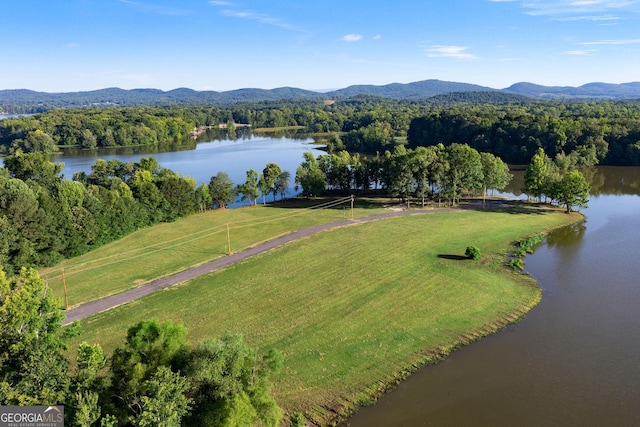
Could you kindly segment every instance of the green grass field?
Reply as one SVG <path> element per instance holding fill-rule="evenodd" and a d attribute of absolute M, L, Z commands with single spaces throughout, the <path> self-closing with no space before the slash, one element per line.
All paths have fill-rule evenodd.
<path fill-rule="evenodd" d="M 151 318 L 183 322 L 189 330 L 189 340 L 193 343 L 219 336 L 224 332 L 242 333 L 249 344 L 263 350 L 274 347 L 282 351 L 286 358 L 284 371 L 274 378 L 274 393 L 279 404 L 289 413 L 302 412 L 316 424 L 335 422 L 336 413 L 344 415 L 370 400 L 423 364 L 436 360 L 463 344 L 488 334 L 519 318 L 539 301 L 541 292 L 529 277 L 504 269 L 503 263 L 512 243 L 537 233 L 579 220 L 580 216 L 540 212 L 533 208 L 516 211 L 466 211 L 406 216 L 336 229 L 289 244 L 226 269 L 168 289 L 85 320 L 80 340 L 100 343 L 108 353 L 124 339 L 128 327 L 140 320 Z M 481 261 L 459 260 L 467 245 L 476 245 L 482 252 Z M 177 223 L 158 227 L 170 234 Z M 240 217 L 251 214 L 239 211 Z"/>
<path fill-rule="evenodd" d="M 56 296 L 63 296 L 63 272 L 67 287 L 67 295 L 70 307 L 134 288 L 150 281 L 226 255 L 228 251 L 227 225 L 229 225 L 229 237 L 231 248 L 235 252 L 298 229 L 329 222 L 335 222 L 351 216 L 349 199 L 337 204 L 323 200 L 313 200 L 253 206 L 237 209 L 226 209 L 212 210 L 181 219 L 173 223 L 166 223 L 144 229 L 78 257 L 64 261 L 54 267 L 42 269 L 40 273 L 48 282 Z M 385 211 L 381 204 L 365 200 L 357 202 L 353 212 L 355 218 Z"/>

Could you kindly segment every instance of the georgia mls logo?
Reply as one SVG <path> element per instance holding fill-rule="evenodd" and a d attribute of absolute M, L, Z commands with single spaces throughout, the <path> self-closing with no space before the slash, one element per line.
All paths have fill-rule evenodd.
<path fill-rule="evenodd" d="M 64 406 L 0 406 L 0 427 L 64 427 Z"/>

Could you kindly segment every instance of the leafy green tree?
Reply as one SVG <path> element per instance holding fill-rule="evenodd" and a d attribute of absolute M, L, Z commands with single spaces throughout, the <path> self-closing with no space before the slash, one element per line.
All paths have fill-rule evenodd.
<path fill-rule="evenodd" d="M 539 148 L 535 155 L 532 157 L 531 161 L 526 170 L 524 176 L 524 185 L 522 189 L 523 193 L 535 198 L 542 202 L 542 196 L 549 193 L 549 181 L 553 168 L 551 159 L 547 156 L 542 148 Z"/>
<path fill-rule="evenodd" d="M 224 208 L 229 204 L 234 202 L 237 193 L 235 187 L 228 174 L 223 172 L 219 172 L 209 180 L 209 190 L 213 206 L 219 208 Z"/>
<path fill-rule="evenodd" d="M 258 172 L 253 169 L 251 169 L 246 172 L 246 181 L 242 184 L 237 186 L 237 192 L 242 194 L 241 199 L 243 201 L 247 200 L 250 205 L 255 205 L 260 193 L 258 183 Z"/>
<path fill-rule="evenodd" d="M 81 148 L 92 149 L 96 148 L 97 144 L 97 139 L 93 132 L 89 129 L 82 130 L 78 139 L 78 143 Z"/>
<path fill-rule="evenodd" d="M 303 154 L 304 160 L 297 169 L 296 173 L 295 182 L 301 186 L 302 190 L 302 195 L 306 197 L 314 197 L 323 193 L 326 187 L 326 175 L 321 169 L 316 158 L 310 152 L 306 152 Z"/>
<path fill-rule="evenodd" d="M 185 345 L 186 329 L 183 325 L 170 322 L 160 323 L 156 320 L 148 320 L 140 322 L 129 328 L 125 343 L 114 351 L 110 361 L 112 385 L 107 394 L 115 397 L 112 401 L 115 410 L 119 415 L 121 421 L 140 416 L 144 409 L 142 398 L 147 392 L 147 383 L 156 373 L 160 367 L 171 365 L 179 352 Z"/>
<path fill-rule="evenodd" d="M 572 211 L 574 206 L 586 207 L 588 205 L 589 189 L 589 185 L 581 172 L 577 171 L 569 171 L 562 176 L 557 185 L 557 194 L 556 198 L 560 204 L 566 206 L 566 212 L 569 213 Z"/>
<path fill-rule="evenodd" d="M 265 189 L 269 192 L 273 193 L 274 203 L 278 192 L 277 183 L 278 178 L 282 173 L 280 166 L 273 162 L 269 162 L 263 170 L 262 175 L 264 189 Z"/>
<path fill-rule="evenodd" d="M 90 391 L 86 391 L 82 392 L 77 392 L 68 400 L 65 406 L 65 417 L 69 420 L 71 425 L 80 426 L 89 426 L 94 425 L 100 419 L 101 413 L 99 402 L 98 403 L 99 397 L 98 393 Z"/>
<path fill-rule="evenodd" d="M 51 189 L 61 180 L 60 174 L 65 164 L 51 162 L 44 154 L 35 152 L 33 153 L 24 153 L 19 151 L 9 156 L 4 159 L 4 166 L 9 172 L 12 177 L 25 181 L 33 180 L 44 188 Z"/>
<path fill-rule="evenodd" d="M 390 170 L 390 182 L 388 183 L 391 196 L 401 198 L 403 202 L 414 192 L 415 188 L 414 177 L 412 168 L 413 164 L 410 160 L 410 155 L 407 151 L 404 146 L 396 146 L 391 157 Z"/>
<path fill-rule="evenodd" d="M 64 354 L 67 348 L 67 338 L 61 329 L 61 321 L 64 315 L 60 308 L 61 301 L 53 297 L 44 280 L 39 277 L 36 270 L 23 268 L 18 276 L 8 279 L 2 270 L 0 274 L 0 405 L 55 405 L 64 403 L 69 387 L 69 379 L 67 375 L 67 361 Z"/>
<path fill-rule="evenodd" d="M 428 149 L 424 147 L 418 147 L 412 152 L 410 152 L 410 167 L 415 185 L 416 196 L 420 197 L 423 208 L 425 204 L 425 198 L 430 189 L 430 175 L 433 163 L 436 159 L 436 152 L 432 149 Z"/>
<path fill-rule="evenodd" d="M 502 190 L 507 186 L 513 176 L 510 174 L 508 165 L 499 158 L 490 153 L 482 152 L 480 154 L 483 172 L 483 187 L 482 191 L 483 195 L 483 206 L 488 189 L 493 189 Z"/>
<path fill-rule="evenodd" d="M 245 344 L 241 335 L 224 334 L 220 339 L 207 341 L 187 353 L 179 366 L 186 376 L 191 379 L 192 389 L 190 394 L 194 400 L 192 415 L 186 420 L 189 425 L 219 425 L 223 426 L 246 425 L 255 425 L 278 426 L 283 413 L 270 395 L 269 375 L 281 368 L 283 359 L 281 354 L 274 349 L 261 357 Z"/>
<path fill-rule="evenodd" d="M 45 194 L 36 183 L 34 190 L 22 180 L 9 177 L 3 173 L 0 177 L 0 217 L 3 217 L 7 227 L 3 229 L 4 238 L 0 239 L 3 243 L 7 261 L 11 268 L 7 272 L 16 272 L 22 266 L 41 266 L 41 259 L 46 256 L 45 251 L 49 245 L 54 230 L 49 230 L 48 225 L 54 211 L 49 213 L 44 211 L 41 206 L 37 196 Z"/>
<path fill-rule="evenodd" d="M 49 155 L 58 151 L 58 148 L 52 137 L 48 134 L 39 129 L 28 132 L 26 137 L 24 140 L 20 139 L 14 141 L 12 145 L 13 151 L 22 151 L 26 153 L 30 153 L 37 152 L 45 155 Z"/>
<path fill-rule="evenodd" d="M 522 192 L 536 198 L 541 202 L 544 191 L 544 183 L 548 176 L 547 167 L 547 161 L 545 161 L 547 157 L 542 148 L 539 148 L 537 153 L 532 157 L 531 161 L 526 170 L 524 176 L 524 185 L 522 189 Z"/>
<path fill-rule="evenodd" d="M 171 427 L 181 425 L 182 418 L 189 413 L 191 403 L 191 399 L 186 396 L 186 392 L 189 387 L 188 380 L 178 373 L 172 372 L 170 368 L 166 366 L 160 366 L 144 384 L 143 395 L 140 400 L 141 413 L 132 420 L 133 425 L 140 427 Z"/>
<path fill-rule="evenodd" d="M 210 194 L 209 187 L 203 183 L 195 190 L 195 197 L 198 208 L 198 210 L 202 212 L 206 210 L 210 206 L 212 202 L 212 198 Z"/>
<path fill-rule="evenodd" d="M 153 224 L 160 222 L 165 218 L 164 213 L 170 210 L 169 203 L 154 182 L 150 171 L 143 169 L 138 169 L 135 173 L 130 187 L 133 195 L 138 202 L 143 208 L 147 218 L 146 223 Z"/>
<path fill-rule="evenodd" d="M 99 393 L 104 387 L 104 379 L 102 375 L 102 371 L 106 364 L 106 358 L 102 349 L 98 344 L 93 345 L 83 342 L 78 346 L 77 363 L 77 369 L 75 374 L 71 379 L 71 385 L 70 392 L 65 405 L 65 414 L 71 422 L 72 425 L 85 426 L 93 425 L 100 418 L 101 412 L 99 401 Z"/>
<path fill-rule="evenodd" d="M 163 220 L 168 221 L 172 221 L 178 218 L 183 217 L 195 212 L 197 208 L 195 193 L 196 187 L 196 181 L 191 178 L 174 175 L 156 179 L 155 182 L 160 192 L 168 203 Z"/>
<path fill-rule="evenodd" d="M 150 172 L 154 176 L 158 175 L 161 168 L 156 158 L 150 157 L 144 157 L 139 160 L 138 164 L 139 168 Z"/>
<path fill-rule="evenodd" d="M 286 192 L 289 186 L 291 178 L 291 175 L 289 171 L 283 171 L 277 178 L 276 183 L 276 187 L 281 197 L 281 200 L 283 200 L 286 194 Z"/>
<path fill-rule="evenodd" d="M 443 196 L 446 200 L 447 196 L 446 178 L 450 168 L 450 163 L 445 151 L 445 147 L 441 144 L 439 144 L 430 149 L 434 150 L 435 158 L 430 166 L 429 177 L 429 181 L 433 191 L 438 197 L 438 206 L 440 206 Z"/>
<path fill-rule="evenodd" d="M 444 185 L 447 191 L 451 196 L 454 205 L 463 193 L 470 193 L 478 191 L 482 188 L 483 176 L 481 157 L 478 151 L 465 144 L 457 144 L 455 143 L 445 148 L 445 152 L 449 165 L 449 169 L 446 173 L 444 179 Z"/>

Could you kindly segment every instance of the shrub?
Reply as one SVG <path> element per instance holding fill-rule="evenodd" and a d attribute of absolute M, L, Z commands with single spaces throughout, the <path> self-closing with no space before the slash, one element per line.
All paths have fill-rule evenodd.
<path fill-rule="evenodd" d="M 524 268 L 524 262 L 519 258 L 515 258 L 517 259 L 512 259 L 508 262 L 508 266 L 515 270 L 523 270 Z"/>
<path fill-rule="evenodd" d="M 477 247 L 473 246 L 469 246 L 466 248 L 465 255 L 469 258 L 474 260 L 478 260 L 480 257 L 480 251 Z"/>
<path fill-rule="evenodd" d="M 294 413 L 290 418 L 291 426 L 294 427 L 305 427 L 306 425 L 306 421 L 304 416 L 300 413 Z"/>

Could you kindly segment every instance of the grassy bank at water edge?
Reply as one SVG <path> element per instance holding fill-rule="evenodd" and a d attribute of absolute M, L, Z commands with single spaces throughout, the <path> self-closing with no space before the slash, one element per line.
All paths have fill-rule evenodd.
<path fill-rule="evenodd" d="M 539 301 L 541 293 L 531 278 L 504 268 L 505 258 L 513 243 L 529 236 L 579 220 L 582 216 L 546 212 L 533 207 L 519 210 L 445 212 L 393 218 L 321 232 L 215 273 L 210 274 L 82 321 L 84 331 L 78 340 L 100 343 L 108 353 L 124 339 L 128 327 L 139 320 L 153 318 L 183 322 L 189 330 L 189 340 L 193 343 L 228 332 L 243 334 L 249 344 L 259 349 L 278 348 L 285 356 L 285 368 L 274 380 L 274 396 L 287 413 L 303 412 L 309 420 L 321 425 L 328 424 L 374 398 L 421 365 L 438 359 L 461 345 L 490 333 L 519 318 Z M 468 245 L 475 245 L 483 252 L 480 261 L 460 259 Z"/>

